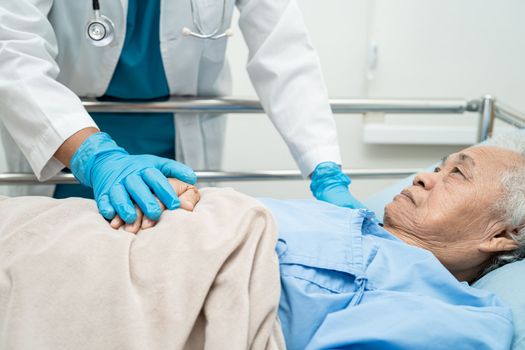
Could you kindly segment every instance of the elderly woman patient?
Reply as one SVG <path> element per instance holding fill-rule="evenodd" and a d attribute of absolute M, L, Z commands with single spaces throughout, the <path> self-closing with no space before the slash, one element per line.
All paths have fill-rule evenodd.
<path fill-rule="evenodd" d="M 312 202 L 299 204 L 290 202 L 265 201 L 280 225 L 280 239 L 277 248 L 281 264 L 282 294 L 279 313 L 287 343 L 292 348 L 337 348 L 355 345 L 359 348 L 396 349 L 501 349 L 509 347 L 512 337 L 511 317 L 495 296 L 472 288 L 467 284 L 494 268 L 524 256 L 525 234 L 525 159 L 521 153 L 494 147 L 475 147 L 448 156 L 434 172 L 417 174 L 412 184 L 393 199 L 385 208 L 384 227 L 376 225 L 368 211 L 346 211 Z"/>
<path fill-rule="evenodd" d="M 261 200 L 277 223 L 277 229 L 273 226 L 271 217 L 263 215 L 264 209 L 250 219 L 258 225 L 250 226 L 246 220 L 236 220 L 235 229 L 247 224 L 246 237 L 257 236 L 257 242 L 232 246 L 226 263 L 243 254 L 237 266 L 248 266 L 251 276 L 244 288 L 248 294 L 261 290 L 250 304 L 255 315 L 260 305 L 269 305 L 256 321 L 249 317 L 238 324 L 222 315 L 245 305 L 235 284 L 221 297 L 224 306 L 188 322 L 212 325 L 218 318 L 226 323 L 222 331 L 228 334 L 225 347 L 278 348 L 283 346 L 276 324 L 281 328 L 287 349 L 353 348 L 362 349 L 507 349 L 512 341 L 512 321 L 510 312 L 492 293 L 472 288 L 468 284 L 492 269 L 523 257 L 525 250 L 525 142 L 518 137 L 500 148 L 490 144 L 466 149 L 446 157 L 433 173 L 419 173 L 411 185 L 396 196 L 385 208 L 384 226 L 378 225 L 371 211 L 346 209 L 315 201 L 286 201 L 267 199 Z M 224 206 L 236 206 L 240 217 L 254 210 L 242 210 L 244 196 L 225 190 L 217 190 L 210 195 L 204 190 L 194 212 L 164 213 L 158 225 L 133 236 L 122 230 L 112 232 L 128 237 L 149 237 L 149 243 L 171 228 L 170 241 L 177 242 L 182 231 L 181 251 L 192 249 L 179 225 L 201 225 L 198 220 L 192 223 L 182 221 L 210 207 L 207 221 L 223 220 L 215 238 L 227 235 L 229 218 L 225 218 Z M 278 258 L 281 290 L 272 281 L 272 273 L 256 275 L 275 260 L 268 255 L 262 258 L 261 251 L 274 248 Z M 207 249 L 193 251 L 193 262 L 204 261 L 214 264 L 212 251 L 219 247 L 207 242 Z M 178 348 L 207 348 L 205 331 L 199 343 L 180 343 Z M 198 294 L 197 280 L 193 285 L 177 285 L 176 290 L 190 290 Z M 212 285 L 225 286 L 229 280 L 217 273 Z M 156 319 L 157 325 L 164 332 L 176 334 L 178 329 L 165 329 L 162 319 Z M 9 300 L 4 285 L 0 278 L 0 300 Z M 260 243 L 277 230 L 277 242 Z M 128 277 L 129 271 L 115 271 L 114 279 Z M 206 225 L 193 227 L 196 241 Z M 146 278 L 137 284 L 137 296 L 148 282 Z M 246 338 L 237 343 L 236 334 L 243 332 L 248 327 Z M 155 300 L 158 308 L 171 304 L 169 300 Z M 244 270 L 236 266 L 231 275 L 240 276 Z M 110 224 L 117 228 L 124 224 L 117 218 Z M 231 269 L 231 265 L 219 264 L 216 270 Z M 185 271 L 190 275 L 199 273 L 200 267 Z M 0 311 L 16 312 L 2 303 Z M 136 261 L 135 265 L 153 265 L 150 261 Z M 0 235 L 0 253 L 7 254 L 5 249 Z M 104 239 L 99 238 L 98 249 L 104 249 Z M 56 305 L 56 308 L 68 307 L 74 312 L 72 305 Z M 154 226 L 145 219 L 143 228 Z M 231 196 L 231 202 L 220 199 Z M 135 322 L 142 322 L 139 313 Z M 244 322 L 250 326 L 236 327 Z M 113 268 L 109 259 L 107 269 Z M 161 249 L 158 254 L 168 253 Z M 140 228 L 126 227 L 136 231 Z"/>

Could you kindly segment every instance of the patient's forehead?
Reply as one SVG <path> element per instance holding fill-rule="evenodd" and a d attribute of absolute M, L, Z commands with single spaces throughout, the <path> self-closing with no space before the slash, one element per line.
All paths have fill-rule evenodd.
<path fill-rule="evenodd" d="M 481 177 L 489 177 L 500 174 L 514 166 L 525 165 L 525 159 L 519 154 L 513 151 L 506 149 L 493 146 L 475 146 L 450 155 L 443 159 L 443 164 L 461 164 L 477 175 L 485 175 Z"/>

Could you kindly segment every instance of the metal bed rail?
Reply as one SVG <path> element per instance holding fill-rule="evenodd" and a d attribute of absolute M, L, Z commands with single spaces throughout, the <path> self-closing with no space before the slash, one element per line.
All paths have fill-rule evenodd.
<path fill-rule="evenodd" d="M 195 171 L 200 181 L 211 181 L 215 182 L 232 181 L 253 181 L 276 180 L 301 180 L 302 176 L 300 172 L 295 170 L 273 170 L 269 171 L 242 172 L 214 171 Z M 72 174 L 59 174 L 45 182 L 39 182 L 34 174 L 30 173 L 4 173 L 0 175 L 0 184 L 30 184 L 34 185 L 57 184 L 73 184 L 78 183 Z M 390 178 L 405 177 L 419 171 L 420 169 L 409 168 L 411 169 L 345 169 L 343 172 L 354 179 L 364 178 L 373 179 Z"/>
<path fill-rule="evenodd" d="M 503 105 L 490 95 L 486 95 L 479 99 L 468 100 L 464 99 L 331 99 L 330 103 L 333 113 L 339 114 L 370 113 L 370 112 L 396 114 L 462 114 L 470 112 L 478 112 L 480 117 L 478 141 L 482 141 L 489 137 L 492 132 L 494 122 L 496 118 L 521 128 L 525 128 L 525 116 Z M 225 98 L 172 98 L 165 101 L 144 102 L 102 101 L 90 99 L 82 101 L 84 106 L 89 112 L 104 112 L 125 113 L 134 112 L 163 113 L 167 112 L 180 113 L 227 113 L 231 114 L 242 113 L 265 113 L 258 99 L 248 98 L 223 97 Z"/>
<path fill-rule="evenodd" d="M 479 126 L 478 141 L 482 141 L 488 138 L 492 133 L 495 119 L 499 119 L 507 123 L 520 128 L 525 128 L 525 116 L 500 103 L 493 96 L 487 95 L 479 99 L 470 100 L 462 99 L 331 99 L 330 103 L 333 113 L 359 114 L 373 112 L 378 113 L 429 114 L 462 114 L 471 112 L 479 113 Z M 226 98 L 173 98 L 163 101 L 144 102 L 100 101 L 91 99 L 83 100 L 83 104 L 88 112 L 136 112 L 163 113 L 167 112 L 180 113 L 265 113 L 258 100 L 247 98 L 224 97 Z M 274 180 L 297 180 L 302 179 L 300 172 L 293 170 L 269 170 L 250 172 L 215 171 L 198 171 L 197 175 L 201 181 L 251 181 Z M 70 184 L 77 183 L 76 179 L 70 174 L 60 174 L 45 182 L 38 182 L 34 174 L 18 173 L 2 173 L 0 177 L 0 184 Z M 344 173 L 355 179 L 360 178 L 381 178 L 404 177 L 419 171 L 421 169 L 345 169 Z"/>
<path fill-rule="evenodd" d="M 223 97 L 225 98 L 173 98 L 163 101 L 144 102 L 136 101 L 132 102 L 112 101 L 102 101 L 90 99 L 83 100 L 83 104 L 88 112 L 104 112 L 127 113 L 131 112 L 142 113 L 163 113 L 167 112 L 180 113 L 226 113 L 230 114 L 241 113 L 265 113 L 258 99 L 247 98 Z M 373 112 L 396 113 L 461 114 L 467 112 L 478 112 L 480 108 L 480 100 L 448 99 L 330 99 L 330 105 L 333 113 L 362 113 Z"/>
<path fill-rule="evenodd" d="M 494 105 L 495 112 L 494 110 L 496 120 L 497 118 L 511 125 L 521 129 L 525 127 L 525 120 L 523 116 L 518 112 L 507 106 L 499 102 Z"/>

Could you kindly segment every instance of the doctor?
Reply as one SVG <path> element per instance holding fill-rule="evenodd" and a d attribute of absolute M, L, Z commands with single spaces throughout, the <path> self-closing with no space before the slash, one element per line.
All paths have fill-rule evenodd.
<path fill-rule="evenodd" d="M 181 204 L 165 177 L 173 177 L 192 184 L 197 180 L 191 168 L 212 169 L 220 167 L 225 125 L 225 117 L 205 114 L 136 114 L 130 115 L 88 114 L 77 96 L 107 99 L 144 100 L 166 98 L 170 95 L 189 96 L 218 96 L 231 94 L 231 81 L 225 53 L 234 6 L 240 10 L 240 27 L 249 49 L 247 71 L 266 112 L 286 142 L 303 175 L 312 177 L 311 189 L 315 197 L 341 206 L 356 207 L 361 205 L 348 192 L 349 179 L 340 170 L 341 161 L 334 121 L 330 109 L 317 55 L 310 42 L 296 0 L 74 0 L 2 0 L 0 4 L 0 118 L 9 171 L 33 171 L 41 182 L 48 179 L 67 167 L 85 187 L 66 185 L 38 188 L 10 194 L 48 194 L 60 198 L 72 196 L 94 196 L 101 214 L 108 220 L 119 214 L 128 224 L 136 220 L 135 202 L 150 219 L 157 220 L 162 213 L 154 195 L 170 210 Z"/>

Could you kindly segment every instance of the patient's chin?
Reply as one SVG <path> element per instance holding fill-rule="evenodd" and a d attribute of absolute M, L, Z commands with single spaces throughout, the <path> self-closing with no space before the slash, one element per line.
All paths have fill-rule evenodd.
<path fill-rule="evenodd" d="M 392 204 L 392 202 L 391 202 L 387 204 L 386 204 L 384 208 L 383 223 L 386 223 L 390 221 L 389 208 Z"/>
<path fill-rule="evenodd" d="M 397 201 L 392 200 L 392 201 L 385 205 L 384 211 L 383 222 L 386 225 L 392 223 L 392 219 L 396 210 L 396 207 L 398 203 L 395 202 Z"/>

